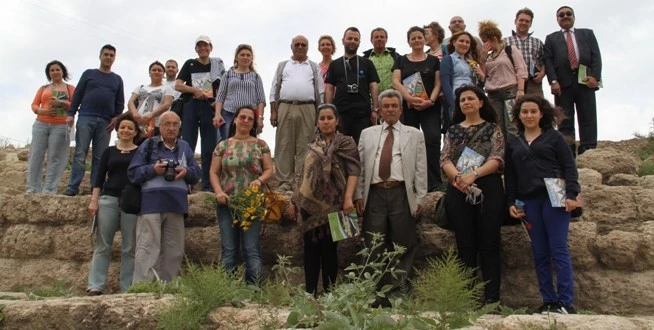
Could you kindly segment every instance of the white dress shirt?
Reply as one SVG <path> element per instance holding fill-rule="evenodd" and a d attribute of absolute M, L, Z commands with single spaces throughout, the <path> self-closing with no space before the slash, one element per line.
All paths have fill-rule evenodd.
<path fill-rule="evenodd" d="M 399 121 L 393 125 L 393 133 L 394 135 L 392 151 L 391 174 L 387 181 L 404 181 L 402 159 L 400 142 L 401 130 L 402 125 Z M 388 134 L 388 125 L 385 121 L 382 125 L 382 128 L 379 143 L 375 157 L 374 171 L 371 183 L 374 184 L 384 182 L 379 175 L 380 158 L 384 143 Z"/>

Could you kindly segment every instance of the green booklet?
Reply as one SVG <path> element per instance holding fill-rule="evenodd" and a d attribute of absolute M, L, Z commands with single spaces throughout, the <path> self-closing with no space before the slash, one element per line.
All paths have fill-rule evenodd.
<path fill-rule="evenodd" d="M 587 81 L 586 80 L 588 75 L 587 74 L 587 66 L 582 64 L 580 64 L 578 68 L 578 83 L 580 84 L 587 85 Z M 603 88 L 602 80 L 598 82 L 598 87 L 601 88 Z"/>
<path fill-rule="evenodd" d="M 358 217 L 356 211 L 353 210 L 350 214 L 346 215 L 342 211 L 334 212 L 328 214 L 328 218 L 332 239 L 334 242 L 357 236 L 360 234 Z"/>

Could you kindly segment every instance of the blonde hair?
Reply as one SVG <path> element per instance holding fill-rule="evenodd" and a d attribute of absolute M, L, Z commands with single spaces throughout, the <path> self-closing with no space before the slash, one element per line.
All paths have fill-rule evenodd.
<path fill-rule="evenodd" d="M 323 35 L 319 37 L 318 44 L 318 50 L 320 49 L 320 45 L 321 41 L 325 39 L 329 40 L 332 45 L 332 55 L 335 54 L 336 50 L 336 44 L 333 38 L 329 35 Z"/>
<path fill-rule="evenodd" d="M 252 56 L 252 60 L 249 66 L 250 71 L 255 72 L 257 71 L 254 68 L 254 55 L 253 50 L 251 45 L 245 44 L 241 44 L 237 46 L 234 57 L 234 61 L 233 68 L 239 67 L 238 66 L 237 58 L 239 53 L 243 50 L 247 50 L 251 52 Z"/>
<path fill-rule="evenodd" d="M 491 40 L 495 37 L 498 41 L 502 41 L 502 34 L 496 23 L 492 21 L 488 20 L 479 22 L 479 38 L 487 40 Z"/>

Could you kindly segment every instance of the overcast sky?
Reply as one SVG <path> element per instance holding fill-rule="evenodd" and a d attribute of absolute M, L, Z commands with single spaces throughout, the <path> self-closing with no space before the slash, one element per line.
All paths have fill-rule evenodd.
<path fill-rule="evenodd" d="M 136 86 L 149 83 L 148 65 L 156 60 L 176 59 L 181 65 L 186 59 L 195 57 L 194 39 L 204 33 L 213 40 L 213 56 L 221 57 L 227 65 L 233 63 L 235 49 L 238 44 L 247 43 L 253 45 L 256 68 L 263 78 L 267 95 L 276 64 L 290 56 L 290 42 L 293 36 L 303 34 L 310 40 L 309 58 L 318 62 L 322 59 L 317 50 L 317 38 L 324 34 L 332 35 L 337 42 L 335 58 L 342 55 L 342 33 L 349 26 L 356 26 L 363 32 L 359 54 L 370 47 L 369 31 L 380 25 L 389 31 L 388 47 L 396 47 L 403 54 L 409 51 L 405 32 L 413 25 L 423 25 L 435 20 L 447 29 L 450 18 L 456 14 L 464 17 L 468 30 L 477 36 L 477 21 L 491 19 L 498 23 L 504 35 L 511 34 L 516 11 L 527 4 L 535 13 L 533 26 L 534 36 L 544 41 L 546 35 L 558 29 L 555 17 L 556 9 L 562 5 L 569 5 L 575 9 L 577 27 L 592 28 L 598 40 L 602 55 L 604 89 L 597 92 L 599 140 L 619 140 L 632 138 L 634 132 L 647 133 L 654 117 L 654 107 L 647 95 L 652 92 L 652 40 L 648 37 L 653 29 L 654 3 L 632 0 L 616 2 L 585 0 L 564 2 L 554 1 L 485 1 L 479 0 L 457 1 L 307 1 L 271 0 L 209 1 L 143 1 L 21 0 L 3 2 L 0 19 L 2 33 L 0 37 L 0 91 L 3 118 L 0 122 L 0 138 L 9 138 L 18 146 L 31 140 L 31 128 L 34 118 L 30 105 L 38 88 L 46 82 L 44 68 L 53 58 L 62 61 L 71 73 L 70 83 L 76 84 L 84 69 L 99 67 L 99 49 L 108 42 L 117 48 L 117 58 L 112 69 L 124 79 L 126 100 Z M 267 106 L 263 138 L 274 147 L 274 129 L 269 126 L 269 110 Z"/>

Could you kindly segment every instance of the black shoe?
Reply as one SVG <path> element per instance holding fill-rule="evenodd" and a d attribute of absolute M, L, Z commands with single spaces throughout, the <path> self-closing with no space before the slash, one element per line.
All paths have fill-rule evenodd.
<path fill-rule="evenodd" d="M 554 313 L 555 311 L 554 310 L 558 307 L 558 303 L 552 302 L 546 302 L 537 308 L 531 311 L 530 310 L 530 314 L 539 314 L 546 315 L 549 313 Z"/>
<path fill-rule="evenodd" d="M 103 292 L 97 289 L 89 289 L 86 291 L 86 295 L 89 296 L 98 296 L 103 294 Z"/>
<path fill-rule="evenodd" d="M 71 196 L 72 197 L 77 195 L 78 193 L 75 192 L 71 190 L 68 189 L 67 188 L 63 194 L 67 196 Z"/>
<path fill-rule="evenodd" d="M 390 308 L 391 306 L 390 300 L 388 298 L 382 297 L 377 297 L 373 303 L 371 305 L 372 308 Z"/>
<path fill-rule="evenodd" d="M 577 313 L 576 309 L 572 306 L 567 306 L 559 302 L 560 303 L 557 303 L 555 308 L 551 311 L 554 313 L 557 313 L 566 315 L 571 314 L 577 314 Z"/>

